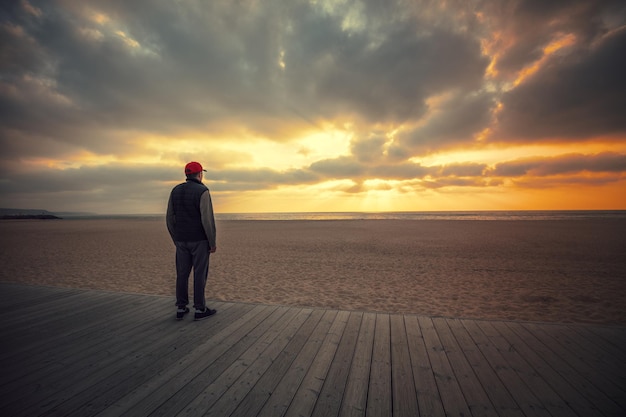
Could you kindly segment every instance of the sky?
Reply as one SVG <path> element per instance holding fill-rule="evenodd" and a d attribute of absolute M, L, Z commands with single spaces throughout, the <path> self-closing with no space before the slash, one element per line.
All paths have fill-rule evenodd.
<path fill-rule="evenodd" d="M 41 0 L 13 0 L 0 3 L 0 207 L 117 214 L 164 213 L 171 188 L 184 180 L 184 164 L 196 160 L 203 165 L 216 212 L 278 212 L 532 210 L 626 209 L 626 4 L 621 0 L 384 0 L 222 0 Z"/>

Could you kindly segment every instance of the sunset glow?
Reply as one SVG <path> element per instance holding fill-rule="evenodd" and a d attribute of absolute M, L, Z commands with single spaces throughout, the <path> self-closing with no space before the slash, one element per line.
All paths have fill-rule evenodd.
<path fill-rule="evenodd" d="M 231 2 L 147 2 L 144 10 L 122 2 L 23 0 L 7 7 L 0 23 L 3 58 L 0 81 L 1 207 L 108 213 L 161 213 L 172 186 L 184 179 L 183 164 L 194 159 L 208 170 L 206 177 L 217 212 L 504 210 L 561 209 L 626 209 L 626 62 L 626 6 L 619 1 L 541 3 L 522 0 L 475 2 L 387 2 L 379 4 L 359 1 Z"/>

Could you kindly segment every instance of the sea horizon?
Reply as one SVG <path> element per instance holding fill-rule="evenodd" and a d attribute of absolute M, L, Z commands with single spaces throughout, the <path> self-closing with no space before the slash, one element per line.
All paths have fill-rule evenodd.
<path fill-rule="evenodd" d="M 359 212 L 355 211 L 337 212 L 269 212 L 247 213 L 233 213 L 215 212 L 215 218 L 219 221 L 312 221 L 335 220 L 486 220 L 574 220 L 597 219 L 626 219 L 626 210 L 469 210 L 467 211 L 406 211 L 384 212 Z M 164 218 L 165 213 L 107 214 L 82 213 L 59 213 L 60 217 L 67 220 L 108 219 L 153 219 Z"/>

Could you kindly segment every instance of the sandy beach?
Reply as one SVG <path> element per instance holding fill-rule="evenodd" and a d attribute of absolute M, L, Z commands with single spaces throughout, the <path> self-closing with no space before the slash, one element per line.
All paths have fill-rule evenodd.
<path fill-rule="evenodd" d="M 321 307 L 355 310 L 412 313 L 434 316 L 555 322 L 600 323 L 626 325 L 626 264 L 622 248 L 626 246 L 626 221 L 621 218 L 553 221 L 349 220 L 323 221 L 251 221 L 223 220 L 218 222 L 218 251 L 211 258 L 207 298 L 215 300 Z M 164 295 L 174 296 L 174 248 L 161 218 L 142 219 L 44 220 L 0 220 L 0 281 Z"/>

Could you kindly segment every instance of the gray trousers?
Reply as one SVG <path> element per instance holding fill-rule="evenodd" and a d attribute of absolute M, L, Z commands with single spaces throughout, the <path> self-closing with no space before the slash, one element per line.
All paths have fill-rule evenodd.
<path fill-rule="evenodd" d="M 189 278 L 192 268 L 194 272 L 194 279 L 193 284 L 194 292 L 193 296 L 194 302 L 194 307 L 199 310 L 203 310 L 206 308 L 205 293 L 205 288 L 208 276 L 209 264 L 209 246 L 208 241 L 199 241 L 195 242 L 174 242 L 176 247 L 176 270 L 177 274 L 176 285 L 176 305 L 183 308 L 189 304 L 188 287 Z"/>

